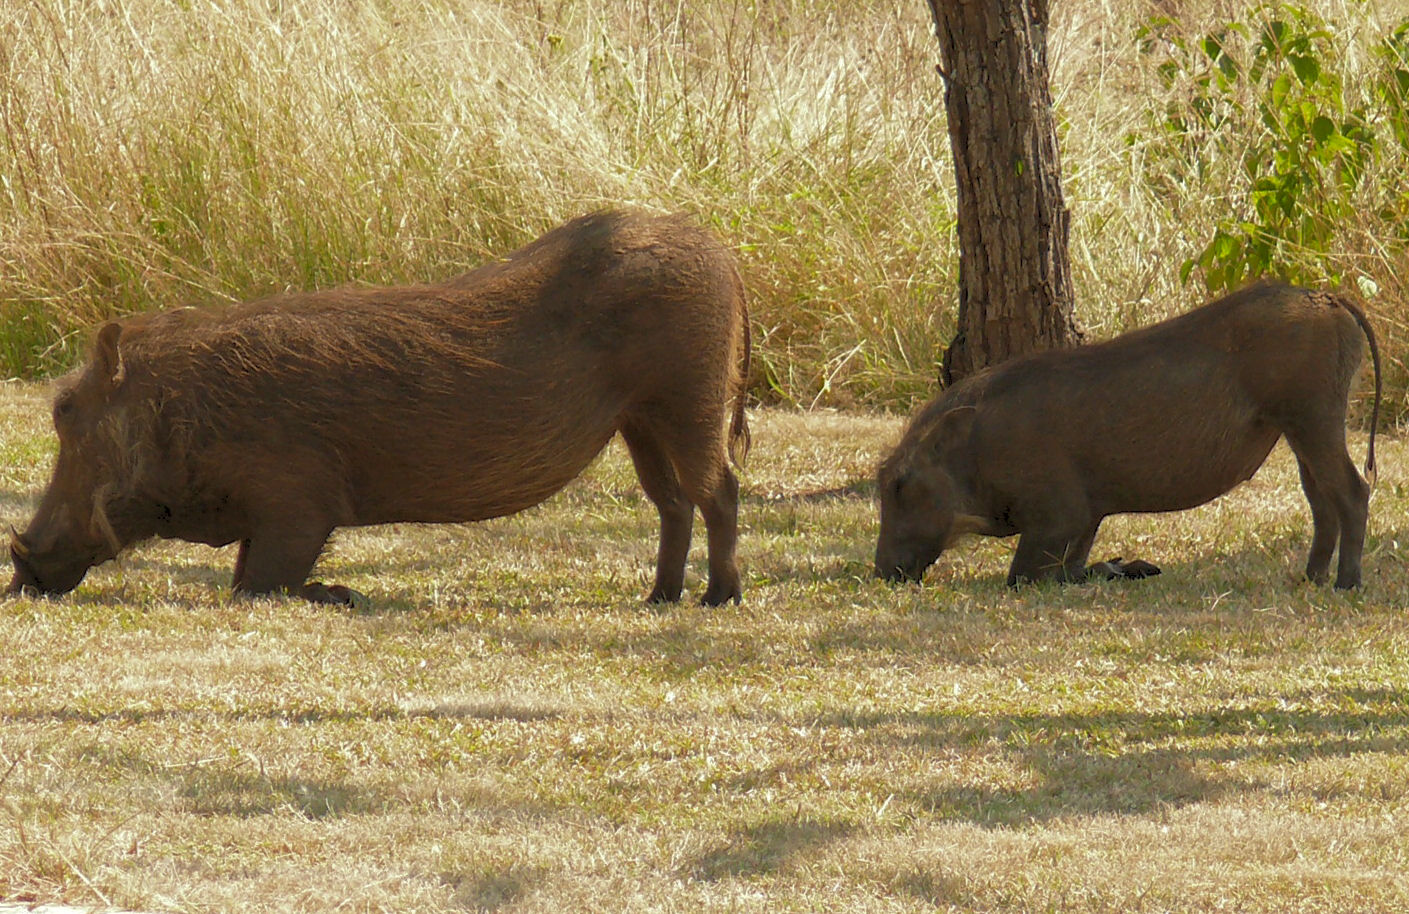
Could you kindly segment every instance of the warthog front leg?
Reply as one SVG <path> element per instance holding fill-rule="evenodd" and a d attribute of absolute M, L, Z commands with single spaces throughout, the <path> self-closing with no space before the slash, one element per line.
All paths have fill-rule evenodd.
<path fill-rule="evenodd" d="M 1123 561 L 1120 557 L 1086 566 L 1087 560 L 1100 524 L 1098 519 L 1077 537 L 1065 539 L 1059 535 L 1034 535 L 1028 532 L 1022 535 L 1008 577 L 1009 587 L 1020 583 L 1053 580 L 1065 583 L 1074 583 L 1094 578 L 1113 579 L 1138 579 L 1160 574 L 1159 567 L 1143 560 Z"/>
<path fill-rule="evenodd" d="M 1078 527 L 1064 521 L 1064 526 L 1023 530 L 1008 575 L 1007 586 L 1016 586 L 1021 583 L 1054 580 L 1061 582 L 1074 582 L 1084 580 L 1087 572 L 1086 563 L 1100 523 L 1098 519 Z M 1052 511 L 1056 516 L 1066 512 Z"/>
<path fill-rule="evenodd" d="M 265 527 L 249 539 L 242 541 L 237 558 L 232 587 L 236 596 L 258 596 L 279 593 L 300 596 L 313 602 L 350 605 L 355 601 L 352 591 L 339 585 L 325 585 L 320 582 L 305 583 L 325 544 L 331 529 L 323 530 L 304 529 L 292 530 Z"/>

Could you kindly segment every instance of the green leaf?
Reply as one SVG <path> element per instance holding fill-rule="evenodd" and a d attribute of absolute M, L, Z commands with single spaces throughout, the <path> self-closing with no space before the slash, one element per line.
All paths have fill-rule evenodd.
<path fill-rule="evenodd" d="M 1335 124 L 1329 117 L 1322 115 L 1314 118 L 1310 125 L 1309 134 L 1321 145 L 1326 145 L 1333 137 L 1340 136 Z"/>
<path fill-rule="evenodd" d="M 1220 57 L 1217 62 L 1218 67 L 1221 73 L 1220 84 L 1222 87 L 1227 88 L 1238 80 L 1238 69 L 1237 65 L 1232 58 L 1225 54 Z"/>
<path fill-rule="evenodd" d="M 1303 85 L 1309 85 L 1315 83 L 1320 78 L 1321 68 L 1316 58 L 1310 56 L 1289 54 L 1288 59 L 1297 77 Z"/>
<path fill-rule="evenodd" d="M 1350 156 L 1359 152 L 1359 146 L 1340 132 L 1335 132 L 1328 136 L 1324 142 L 1324 151 L 1329 155 L 1337 155 Z"/>

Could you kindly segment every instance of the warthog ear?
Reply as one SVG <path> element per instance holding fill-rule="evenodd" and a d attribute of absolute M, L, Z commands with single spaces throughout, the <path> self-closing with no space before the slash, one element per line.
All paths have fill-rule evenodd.
<path fill-rule="evenodd" d="M 119 342 L 123 327 L 119 322 L 113 321 L 107 323 L 101 328 L 95 341 L 92 359 L 97 371 L 109 380 L 110 384 L 115 387 L 121 383 L 125 376 L 125 368 L 119 347 Z"/>
<path fill-rule="evenodd" d="M 961 406 L 945 412 L 939 419 L 930 433 L 928 443 L 932 456 L 941 463 L 948 463 L 950 457 L 956 453 L 967 450 L 977 410 L 974 406 Z"/>

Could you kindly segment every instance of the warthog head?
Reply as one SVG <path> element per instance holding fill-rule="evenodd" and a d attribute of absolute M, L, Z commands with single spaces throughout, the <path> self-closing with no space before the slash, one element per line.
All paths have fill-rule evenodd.
<path fill-rule="evenodd" d="M 122 466 L 129 460 L 122 454 L 123 442 L 115 430 L 123 421 L 124 411 L 115 406 L 114 392 L 122 385 L 125 373 L 118 352 L 119 324 L 109 324 L 102 329 L 87 367 L 61 383 L 53 405 L 53 421 L 59 440 L 59 452 L 51 479 L 33 519 L 23 532 L 12 531 L 10 552 L 15 571 L 7 593 L 62 594 L 76 587 L 90 568 L 113 557 L 133 538 L 120 535 L 110 519 L 110 509 Z"/>
<path fill-rule="evenodd" d="M 971 469 L 965 463 L 975 410 L 967 406 L 949 410 L 936 419 L 914 423 L 879 470 L 880 527 L 875 562 L 877 574 L 888 581 L 918 581 L 944 550 L 968 533 L 990 533 L 995 526 L 993 520 L 964 512 L 970 498 Z"/>

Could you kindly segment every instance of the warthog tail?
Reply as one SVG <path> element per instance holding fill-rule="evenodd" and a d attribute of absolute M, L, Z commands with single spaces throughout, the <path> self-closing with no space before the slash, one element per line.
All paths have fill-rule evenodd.
<path fill-rule="evenodd" d="M 1336 303 L 1344 308 L 1356 319 L 1368 341 L 1374 373 L 1374 398 L 1371 417 L 1367 454 L 1364 470 L 1368 482 L 1373 486 L 1377 476 L 1374 448 L 1381 397 L 1381 361 L 1376 337 L 1363 309 L 1344 293 L 1335 295 Z"/>
<path fill-rule="evenodd" d="M 743 343 L 741 361 L 735 385 L 733 411 L 730 425 L 728 447 L 730 458 L 736 466 L 742 466 L 751 448 L 751 434 L 745 412 L 750 371 L 752 346 L 750 322 L 746 299 L 740 278 L 738 282 L 738 310 L 742 325 Z"/>

